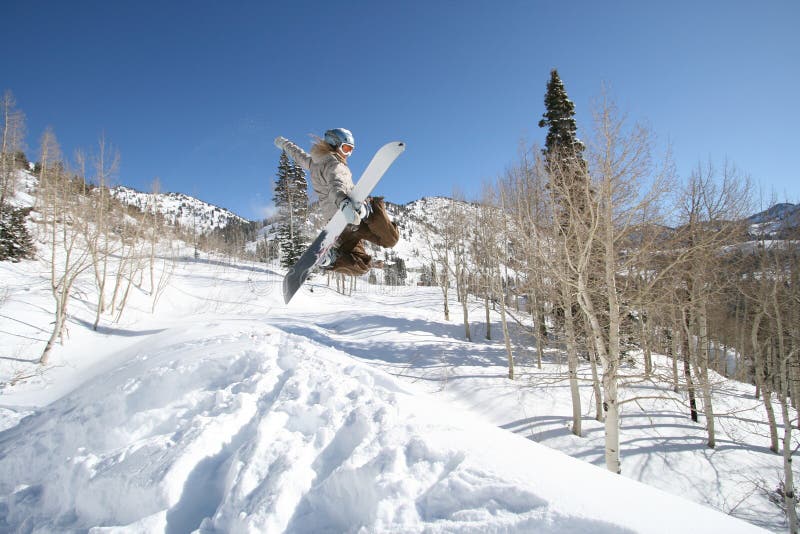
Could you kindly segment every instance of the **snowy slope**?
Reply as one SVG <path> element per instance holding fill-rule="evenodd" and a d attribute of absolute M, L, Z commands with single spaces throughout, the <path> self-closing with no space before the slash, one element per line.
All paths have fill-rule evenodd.
<path fill-rule="evenodd" d="M 404 259 L 409 270 L 416 270 L 431 264 L 431 245 L 436 246 L 440 241 L 437 235 L 437 229 L 441 223 L 438 219 L 449 209 L 451 203 L 455 203 L 459 209 L 468 213 L 473 205 L 462 201 L 454 200 L 443 197 L 426 197 L 401 206 L 387 202 L 387 210 L 392 220 L 396 222 L 401 234 L 400 241 L 393 250 L 400 258 Z M 380 258 L 382 253 L 382 249 L 374 249 Z M 417 280 L 412 276 L 411 284 Z"/>
<path fill-rule="evenodd" d="M 118 186 L 111 189 L 112 196 L 125 204 L 134 206 L 143 211 L 154 205 L 157 212 L 163 214 L 167 222 L 172 225 L 177 225 L 187 230 L 205 234 L 213 230 L 224 228 L 233 221 L 244 223 L 248 221 L 230 211 L 181 193 L 145 193 L 122 186 Z"/>
<path fill-rule="evenodd" d="M 752 532 L 757 527 L 542 446 L 548 434 L 569 444 L 560 421 L 570 412 L 556 388 L 539 397 L 527 377 L 513 383 L 504 378 L 502 345 L 494 342 L 467 343 L 461 340 L 459 324 L 441 321 L 436 289 L 363 287 L 354 298 L 338 295 L 319 280 L 301 291 L 288 307 L 280 304 L 279 274 L 259 265 L 229 265 L 209 260 L 181 262 L 155 315 L 150 315 L 148 295 L 132 295 L 132 311 L 122 323 L 93 332 L 85 326 L 93 311 L 83 302 L 73 304 L 69 343 L 58 349 L 48 370 L 9 385 L 11 372 L 30 370 L 47 321 L 47 295 L 42 284 L 31 284 L 31 265 L 0 265 L 7 288 L 0 310 L 0 337 L 4 351 L 0 396 L 0 436 L 0 531 L 201 532 L 633 532 Z M 754 473 L 746 458 L 767 455 L 756 447 L 740 447 L 719 460 L 694 443 L 692 432 L 675 431 L 687 456 L 662 465 L 658 439 L 641 432 L 630 418 L 623 432 L 623 458 L 654 458 L 650 475 L 695 486 L 713 504 L 716 495 L 733 498 L 726 472 Z M 574 443 L 565 447 L 572 455 L 591 460 L 598 454 L 594 428 L 580 449 Z M 757 511 L 754 523 L 779 524 L 754 499 L 739 507 Z M 555 423 L 555 429 L 518 430 L 539 420 Z M 520 361 L 522 377 L 536 372 Z M 716 470 L 721 479 L 704 476 Z"/>
<path fill-rule="evenodd" d="M 800 228 L 800 205 L 788 203 L 779 203 L 763 211 L 751 216 L 747 220 L 749 227 L 749 233 L 753 236 L 762 237 L 783 238 L 787 237 L 796 238 L 798 229 Z"/>

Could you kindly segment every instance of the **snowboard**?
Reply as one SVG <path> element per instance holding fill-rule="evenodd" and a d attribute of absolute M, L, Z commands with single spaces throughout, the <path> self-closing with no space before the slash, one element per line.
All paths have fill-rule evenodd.
<path fill-rule="evenodd" d="M 334 246 L 339 236 L 347 225 L 344 215 L 341 211 L 337 211 L 330 220 L 325 227 L 297 261 L 288 271 L 283 280 L 283 294 L 286 305 L 308 277 L 311 271 L 330 248 Z M 350 198 L 357 204 L 365 200 L 397 157 L 405 150 L 405 144 L 401 142 L 390 142 L 380 148 L 376 153 L 349 194 Z"/>

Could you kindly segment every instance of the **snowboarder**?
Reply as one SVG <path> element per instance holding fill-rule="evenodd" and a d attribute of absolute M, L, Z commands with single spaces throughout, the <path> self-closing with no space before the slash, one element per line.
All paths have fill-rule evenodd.
<path fill-rule="evenodd" d="M 311 155 L 284 137 L 277 137 L 274 142 L 279 149 L 283 150 L 301 167 L 310 171 L 312 186 L 318 196 L 324 219 L 329 220 L 337 210 L 342 211 L 348 224 L 337 241 L 337 245 L 329 250 L 328 254 L 319 264 L 322 268 L 359 277 L 373 267 L 380 267 L 381 263 L 373 260 L 365 251 L 362 240 L 366 240 L 386 248 L 393 248 L 399 238 L 397 227 L 388 217 L 382 197 L 370 197 L 363 203 L 355 203 L 348 195 L 353 187 L 352 175 L 346 161 L 355 149 L 354 137 L 350 131 L 343 128 L 335 128 L 325 132 L 323 139 L 318 139 L 311 149 Z"/>

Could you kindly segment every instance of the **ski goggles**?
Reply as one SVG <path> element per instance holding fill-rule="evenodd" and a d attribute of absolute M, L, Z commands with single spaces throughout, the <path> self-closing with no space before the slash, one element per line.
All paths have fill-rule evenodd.
<path fill-rule="evenodd" d="M 339 149 L 345 156 L 349 156 L 353 151 L 354 149 L 354 145 L 346 143 L 344 143 L 340 145 Z"/>

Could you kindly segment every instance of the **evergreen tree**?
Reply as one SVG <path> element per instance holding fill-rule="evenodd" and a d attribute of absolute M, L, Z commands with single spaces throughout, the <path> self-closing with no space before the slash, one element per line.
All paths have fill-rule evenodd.
<path fill-rule="evenodd" d="M 32 238 L 25 224 L 25 219 L 31 208 L 14 208 L 6 203 L 0 206 L 0 261 L 10 260 L 15 262 L 21 259 L 33 257 L 34 251 L 34 246 Z"/>
<path fill-rule="evenodd" d="M 552 69 L 544 100 L 546 110 L 538 126 L 548 128 L 545 145 L 542 151 L 556 200 L 561 206 L 559 217 L 559 225 L 564 232 L 569 225 L 570 209 L 576 209 L 580 214 L 585 212 L 586 196 L 589 191 L 588 165 L 583 156 L 585 145 L 577 138 L 577 123 L 574 117 L 575 113 L 574 103 L 569 99 L 563 83 L 558 74 L 557 69 Z"/>
<path fill-rule="evenodd" d="M 405 262 L 402 258 L 398 257 L 396 261 L 396 269 L 397 285 L 405 285 L 407 278 L 407 270 Z"/>
<path fill-rule="evenodd" d="M 423 263 L 421 270 L 420 280 L 420 284 L 427 287 L 433 285 L 432 281 L 433 279 L 431 268 Z"/>
<path fill-rule="evenodd" d="M 564 239 L 565 258 L 564 279 L 559 282 L 559 295 L 554 312 L 558 326 L 562 329 L 566 340 L 569 379 L 573 408 L 573 433 L 581 436 L 581 403 L 577 378 L 578 358 L 576 343 L 580 326 L 579 304 L 573 289 L 580 277 L 584 277 L 584 285 L 593 288 L 603 288 L 601 263 L 588 268 L 581 257 L 586 244 L 587 234 L 584 230 L 592 224 L 588 207 L 594 195 L 589 179 L 588 164 L 583 157 L 585 146 L 578 138 L 574 104 L 568 97 L 557 70 L 552 69 L 545 96 L 545 112 L 538 126 L 549 128 L 543 153 L 549 180 L 548 187 L 557 206 L 557 230 Z M 590 259 L 595 262 L 603 258 L 603 250 L 598 240 L 590 240 Z M 604 301 L 601 295 L 595 292 L 590 295 L 598 315 L 608 308 L 608 300 Z M 565 266 L 569 265 L 583 265 L 581 274 Z M 607 329 L 609 313 L 605 313 Z M 591 333 L 584 332 L 588 340 Z"/>
<path fill-rule="evenodd" d="M 575 105 L 568 97 L 563 83 L 558 74 L 557 70 L 553 68 L 547 87 L 545 98 L 545 106 L 546 110 L 539 122 L 539 127 L 548 128 L 545 145 L 543 152 L 548 163 L 555 162 L 557 157 L 560 162 L 571 161 L 583 161 L 584 144 L 577 137 L 577 124 L 575 118 Z"/>
<path fill-rule="evenodd" d="M 278 225 L 277 236 L 281 250 L 281 266 L 288 267 L 293 265 L 303 252 L 307 244 L 307 240 L 305 236 L 305 228 L 308 218 L 308 201 L 307 184 L 305 172 L 301 167 L 290 161 L 286 153 L 282 152 L 276 176 L 275 194 L 273 199 L 278 210 Z"/>
<path fill-rule="evenodd" d="M 387 260 L 384 264 L 384 281 L 385 285 L 395 286 L 406 285 L 407 271 L 404 260 L 393 253 L 389 256 L 387 256 Z"/>

